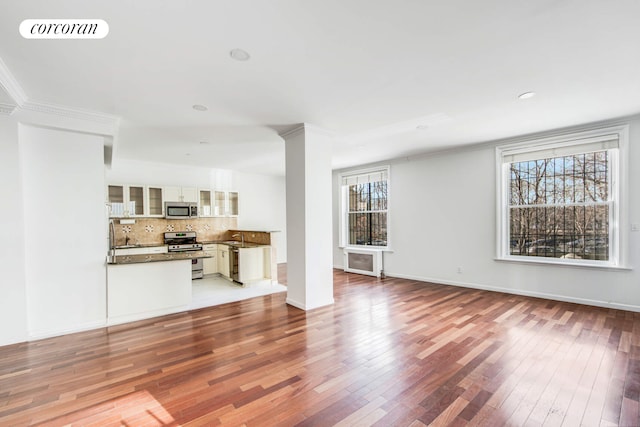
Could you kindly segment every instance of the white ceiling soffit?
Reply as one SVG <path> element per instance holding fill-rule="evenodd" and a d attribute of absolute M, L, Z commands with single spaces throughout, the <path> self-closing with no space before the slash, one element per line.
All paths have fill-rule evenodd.
<path fill-rule="evenodd" d="M 116 155 L 137 160 L 219 167 L 221 163 L 257 173 L 284 173 L 284 149 L 277 133 L 298 123 L 309 123 L 334 133 L 333 166 L 338 168 L 626 116 L 640 113 L 640 55 L 636 55 L 640 38 L 640 0 L 564 0 L 410 1 L 321 0 L 218 1 L 160 2 L 153 0 L 87 2 L 80 0 L 6 0 L 0 18 L 0 56 L 31 100 L 43 105 L 63 105 L 79 111 L 96 111 L 123 118 Z M 109 36 L 100 40 L 26 40 L 18 34 L 18 25 L 25 19 L 51 17 L 104 19 L 109 25 Z M 229 53 L 237 47 L 249 53 L 249 60 L 235 61 Z M 186 155 L 187 149 L 196 143 L 205 155 Z M 523 101 L 517 96 L 530 90 L 538 94 Z M 195 104 L 206 106 L 205 112 L 192 109 Z M 201 138 L 210 139 L 209 144 L 199 144 Z"/>

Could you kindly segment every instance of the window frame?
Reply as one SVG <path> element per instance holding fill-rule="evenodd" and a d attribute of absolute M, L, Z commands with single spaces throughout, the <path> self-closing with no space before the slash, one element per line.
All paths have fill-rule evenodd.
<path fill-rule="evenodd" d="M 346 171 L 338 174 L 339 213 L 339 248 L 365 248 L 373 250 L 389 250 L 390 246 L 390 234 L 389 229 L 391 190 L 391 169 L 389 165 L 380 166 Z M 360 175 L 366 175 L 382 171 L 386 174 L 387 188 L 387 205 L 386 212 L 387 234 L 386 246 L 362 245 L 348 243 L 349 229 L 349 211 L 348 186 L 343 185 L 343 180 L 348 177 L 352 177 Z"/>
<path fill-rule="evenodd" d="M 584 267 L 619 268 L 626 268 L 628 248 L 628 220 L 627 209 L 628 193 L 628 124 L 618 124 L 613 126 L 602 127 L 518 141 L 496 147 L 496 260 L 551 265 L 564 265 Z M 609 152 L 610 178 L 610 201 L 611 205 L 609 223 L 609 260 L 599 260 L 567 259 L 549 257 L 514 255 L 510 255 L 510 189 L 509 182 L 511 162 L 504 159 L 512 156 L 538 152 L 561 151 L 587 145 L 590 141 L 600 139 L 608 136 L 616 136 L 618 141 L 618 148 L 606 148 Z M 557 157 L 564 156 L 557 153 Z"/>

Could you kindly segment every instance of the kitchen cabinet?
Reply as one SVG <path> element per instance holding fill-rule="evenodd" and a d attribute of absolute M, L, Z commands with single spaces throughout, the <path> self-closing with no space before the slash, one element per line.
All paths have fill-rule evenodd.
<path fill-rule="evenodd" d="M 149 216 L 162 217 L 164 214 L 163 210 L 164 208 L 163 189 L 159 187 L 136 185 L 110 184 L 107 190 L 107 201 L 110 207 L 110 217 L 136 217 Z"/>
<path fill-rule="evenodd" d="M 228 204 L 227 215 L 230 216 L 238 216 L 238 192 L 234 191 L 231 191 L 227 193 L 228 200 Z"/>
<path fill-rule="evenodd" d="M 145 209 L 146 204 L 145 187 L 141 185 L 108 185 L 107 194 L 107 201 L 110 207 L 110 217 L 120 217 L 143 216 L 147 213 Z"/>
<path fill-rule="evenodd" d="M 201 216 L 208 217 L 213 215 L 213 208 L 212 191 L 205 189 L 199 189 L 198 215 Z"/>
<path fill-rule="evenodd" d="M 229 251 L 229 247 L 226 245 L 221 244 L 216 246 L 218 246 L 217 252 L 218 256 L 218 272 L 223 276 L 228 279 L 230 279 Z"/>
<path fill-rule="evenodd" d="M 238 216 L 238 192 L 234 191 L 221 191 L 217 190 L 213 192 L 213 216 Z"/>
<path fill-rule="evenodd" d="M 120 217 L 125 216 L 125 187 L 122 185 L 109 185 L 107 192 L 107 201 L 109 205 L 110 217 Z"/>
<path fill-rule="evenodd" d="M 162 217 L 164 214 L 164 205 L 163 188 L 159 187 L 148 186 L 148 205 L 149 209 L 148 216 Z"/>
<path fill-rule="evenodd" d="M 238 281 L 244 284 L 248 282 L 263 280 L 268 277 L 265 270 L 265 260 L 269 249 L 268 247 L 260 246 L 261 247 L 249 248 L 239 248 L 239 274 Z M 270 265 L 268 261 L 266 265 Z"/>
<path fill-rule="evenodd" d="M 214 244 L 203 244 L 203 250 L 211 254 L 213 258 L 203 258 L 203 274 L 207 275 L 208 274 L 214 274 L 219 272 L 218 265 L 218 257 L 217 255 L 218 245 Z"/>
<path fill-rule="evenodd" d="M 198 193 L 196 188 L 188 187 L 179 187 L 171 186 L 169 187 L 164 187 L 164 197 L 165 201 L 174 202 L 185 202 L 198 203 Z"/>
<path fill-rule="evenodd" d="M 191 273 L 191 260 L 175 260 L 133 264 L 107 265 L 107 317 L 107 324 L 112 325 L 144 319 L 187 310 L 191 303 L 192 288 Z"/>
<path fill-rule="evenodd" d="M 129 194 L 130 215 L 135 216 L 141 216 L 145 215 L 145 203 L 144 186 L 128 186 Z"/>
<path fill-rule="evenodd" d="M 217 216 L 224 216 L 226 213 L 226 193 L 223 191 L 215 191 L 214 194 L 215 199 L 214 202 L 214 215 Z"/>

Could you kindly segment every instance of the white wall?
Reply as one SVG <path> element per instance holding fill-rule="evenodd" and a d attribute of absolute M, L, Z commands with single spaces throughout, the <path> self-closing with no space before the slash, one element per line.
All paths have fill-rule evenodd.
<path fill-rule="evenodd" d="M 239 192 L 239 205 L 238 228 L 271 231 L 281 231 L 276 236 L 278 263 L 286 262 L 286 193 L 284 177 L 250 174 L 221 169 L 213 169 L 180 165 L 174 165 L 126 160 L 117 160 L 112 167 L 106 170 L 106 179 L 108 183 L 195 187 Z"/>
<path fill-rule="evenodd" d="M 238 227 L 242 229 L 272 231 L 279 231 L 271 235 L 273 236 L 277 250 L 277 263 L 285 263 L 287 259 L 286 232 L 286 186 L 284 177 L 270 176 L 240 173 L 234 174 L 235 187 L 239 193 L 239 206 Z"/>
<path fill-rule="evenodd" d="M 18 155 L 19 151 L 17 122 L 13 119 L 0 114 L 0 185 L 2 185 L 2 207 L 0 211 L 0 223 L 2 227 L 3 240 L 6 244 L 0 246 L 0 269 L 1 273 L 0 282 L 0 345 L 25 341 L 27 337 L 26 300 L 25 278 L 24 271 L 25 266 L 23 232 L 24 228 L 22 199 Z"/>
<path fill-rule="evenodd" d="M 104 325 L 106 317 L 106 280 L 105 257 L 106 215 L 104 200 L 103 138 L 90 135 L 39 128 L 20 124 L 19 128 L 21 176 L 23 192 L 25 230 L 24 234 L 28 329 L 30 337 L 34 338 L 93 328 Z"/>
<path fill-rule="evenodd" d="M 496 207 L 495 152 L 492 143 L 472 148 L 391 162 L 389 237 L 393 252 L 384 255 L 385 271 L 388 276 L 411 278 L 439 283 L 482 288 L 568 301 L 640 311 L 640 274 L 637 269 L 640 265 L 640 233 L 623 230 L 629 237 L 629 265 L 634 270 L 614 270 L 496 261 Z M 629 161 L 629 223 L 640 223 L 640 170 L 633 165 L 640 164 L 640 117 L 634 117 L 630 122 Z M 334 266 L 343 266 L 342 251 L 337 246 L 337 233 L 338 185 L 336 172 L 334 178 Z M 462 273 L 457 272 L 457 267 L 462 267 Z"/>

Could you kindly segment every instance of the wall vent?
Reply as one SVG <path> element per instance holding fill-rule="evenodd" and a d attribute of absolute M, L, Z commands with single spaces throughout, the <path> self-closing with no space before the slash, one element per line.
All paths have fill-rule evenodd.
<path fill-rule="evenodd" d="M 344 251 L 344 271 L 347 272 L 362 274 L 381 277 L 382 267 L 382 250 L 345 248 Z"/>

